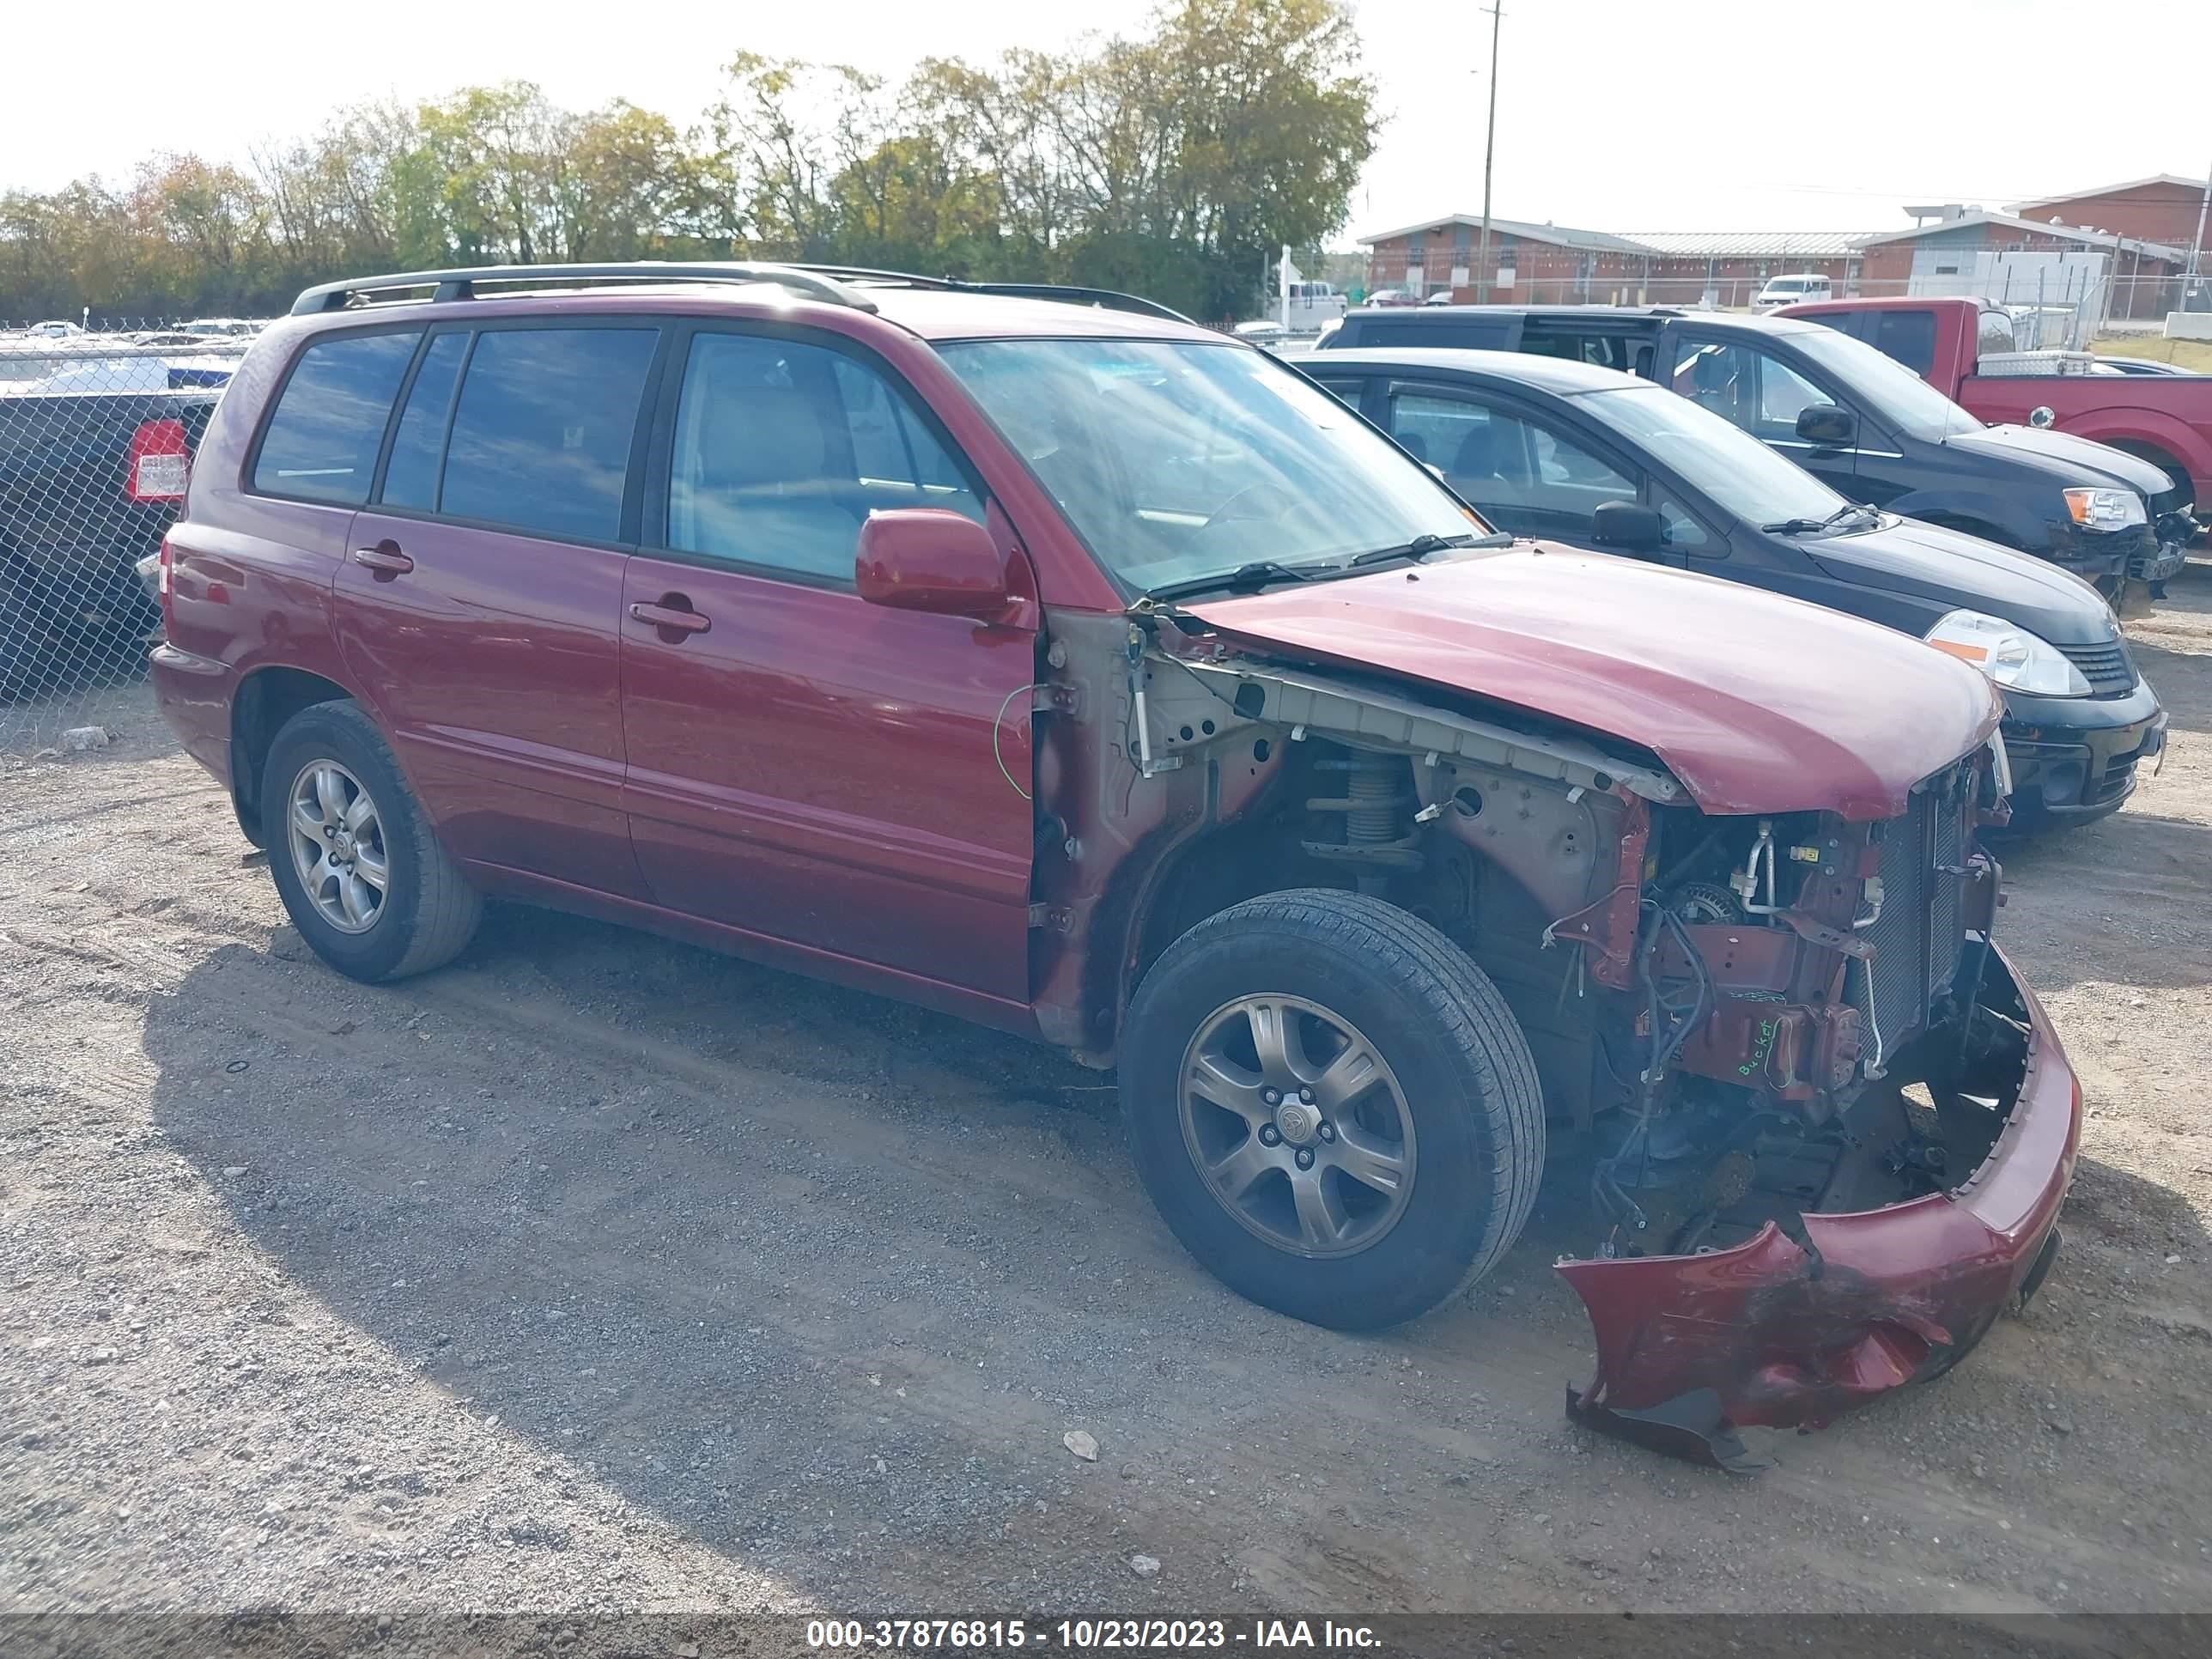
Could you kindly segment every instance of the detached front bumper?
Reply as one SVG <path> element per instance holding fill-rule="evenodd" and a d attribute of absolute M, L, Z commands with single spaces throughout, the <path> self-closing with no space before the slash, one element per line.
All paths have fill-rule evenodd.
<path fill-rule="evenodd" d="M 1982 1003 L 2025 1010 L 2025 1066 L 1992 1149 L 1966 1181 L 1948 1191 L 1859 1213 L 1803 1213 L 1797 1239 L 1770 1223 L 1745 1244 L 1704 1255 L 1562 1261 L 1558 1269 L 1583 1299 L 1594 1327 L 1598 1370 L 1589 1389 L 1569 1393 L 1568 1410 L 1578 1421 L 1656 1448 L 1740 1470 L 1754 1468 L 1735 1431 L 1739 1425 L 1814 1428 L 1903 1385 L 1936 1376 L 1972 1349 L 2008 1302 L 2038 1289 L 2058 1243 L 2056 1223 L 2075 1168 L 2081 1115 L 2079 1085 L 2042 1008 L 2001 953 L 1992 951 L 1983 977 Z"/>
<path fill-rule="evenodd" d="M 2148 581 L 2164 581 L 2180 573 L 2185 564 L 2188 548 L 2201 529 L 2190 514 L 2177 511 L 2159 515 L 2149 532 L 2154 545 L 2132 557 L 2129 572 L 2131 578 Z"/>

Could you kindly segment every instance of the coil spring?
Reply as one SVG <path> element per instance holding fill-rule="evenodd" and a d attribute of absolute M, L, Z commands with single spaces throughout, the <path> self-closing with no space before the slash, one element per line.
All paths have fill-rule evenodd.
<path fill-rule="evenodd" d="M 1304 803 L 1309 812 L 1341 816 L 1345 824 L 1341 842 L 1305 842 L 1306 850 L 1320 856 L 1350 860 L 1373 867 L 1418 868 L 1423 863 L 1407 819 L 1418 799 L 1412 789 L 1407 762 L 1401 757 L 1356 751 L 1347 757 L 1322 758 L 1315 763 L 1316 770 L 1345 775 L 1343 793 L 1309 798 Z"/>

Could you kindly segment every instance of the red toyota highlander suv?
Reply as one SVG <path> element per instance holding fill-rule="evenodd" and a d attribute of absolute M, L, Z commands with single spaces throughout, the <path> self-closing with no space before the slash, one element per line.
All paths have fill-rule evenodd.
<path fill-rule="evenodd" d="M 1544 1167 L 1547 1122 L 1571 1129 L 1594 1216 L 1588 1254 L 1560 1266 L 1593 1316 L 1598 1370 L 1571 1408 L 1608 1431 L 1735 1465 L 1738 1424 L 1808 1425 L 1953 1364 L 2047 1268 L 2076 1147 L 2079 1089 L 2036 1000 L 1989 940 L 1997 876 L 1973 833 L 2005 813 L 1997 702 L 1980 674 L 1910 639 L 1834 613 L 1682 572 L 1498 536 L 1390 441 L 1280 362 L 1139 302 L 1078 305 L 869 272 L 729 265 L 419 272 L 313 289 L 255 344 L 212 421 L 165 555 L 159 697 L 189 750 L 225 782 L 302 936 L 337 970 L 374 981 L 435 968 L 466 945 L 486 895 L 582 911 L 962 1014 L 1116 1067 L 1136 1165 L 1165 1220 L 1200 1262 L 1244 1295 L 1308 1321 L 1368 1329 L 1421 1314 L 1489 1268 L 1521 1231 Z"/>

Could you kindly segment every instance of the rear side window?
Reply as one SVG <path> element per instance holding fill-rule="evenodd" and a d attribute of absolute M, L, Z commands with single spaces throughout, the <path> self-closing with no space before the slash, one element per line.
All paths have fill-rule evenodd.
<path fill-rule="evenodd" d="M 440 513 L 571 539 L 608 542 L 617 538 L 630 451 L 647 375 L 657 343 L 657 331 L 640 328 L 490 330 L 478 335 L 454 406 L 437 507 Z"/>
<path fill-rule="evenodd" d="M 252 475 L 252 488 L 261 493 L 343 504 L 365 501 L 393 400 L 421 336 L 408 332 L 339 337 L 308 345 L 287 380 L 260 443 Z"/>
<path fill-rule="evenodd" d="M 1873 343 L 1886 355 L 1917 374 L 1925 374 L 1934 367 L 1936 321 L 1933 312 L 1917 310 L 1890 310 L 1879 312 Z"/>

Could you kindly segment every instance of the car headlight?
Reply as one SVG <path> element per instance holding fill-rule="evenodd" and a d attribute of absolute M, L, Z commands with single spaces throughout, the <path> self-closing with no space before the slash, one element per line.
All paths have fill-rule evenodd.
<path fill-rule="evenodd" d="M 2000 686 L 2036 695 L 2063 697 L 2088 696 L 2092 689 L 2080 672 L 2057 647 L 2015 623 L 1982 613 L 1960 609 L 1944 616 L 1924 637 L 1928 643 L 1980 669 Z"/>
<path fill-rule="evenodd" d="M 2115 530 L 2147 522 L 2147 509 L 2142 498 L 2131 490 L 2097 488 L 2064 489 L 2063 494 L 2073 523 L 2083 528 L 2100 531 Z"/>

